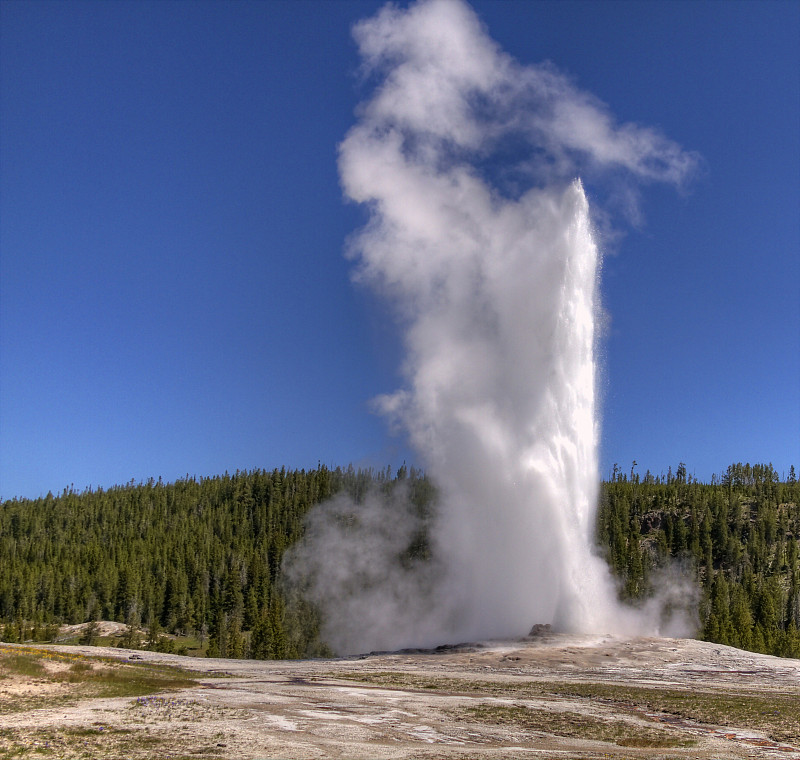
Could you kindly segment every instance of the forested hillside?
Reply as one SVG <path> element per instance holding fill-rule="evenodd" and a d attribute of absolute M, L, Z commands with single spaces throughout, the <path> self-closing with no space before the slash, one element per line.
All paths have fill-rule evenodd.
<path fill-rule="evenodd" d="M 329 652 L 319 639 L 316 612 L 297 598 L 286 599 L 279 577 L 284 551 L 301 535 L 303 518 L 311 507 L 344 490 L 357 502 L 371 489 L 392 489 L 402 480 L 415 504 L 430 500 L 431 486 L 415 469 L 401 468 L 393 478 L 388 471 L 319 468 L 309 471 L 254 471 L 201 479 L 188 477 L 171 485 L 155 481 L 81 493 L 71 490 L 41 499 L 5 501 L 0 509 L 0 624 L 0 640 L 53 639 L 57 624 L 110 619 L 128 624 L 122 644 L 172 649 L 174 640 L 162 634 L 180 635 L 188 652 L 232 657 L 289 658 Z"/>
<path fill-rule="evenodd" d="M 699 637 L 745 649 L 785 656 L 800 657 L 800 568 L 798 564 L 798 540 L 800 536 L 800 490 L 793 467 L 783 483 L 771 465 L 732 464 L 723 475 L 706 484 L 692 480 L 683 464 L 665 477 L 635 474 L 635 463 L 628 475 L 615 468 L 611 481 L 604 484 L 598 516 L 598 538 L 621 585 L 621 596 L 634 602 L 647 597 L 660 577 L 658 569 L 676 565 L 695 579 L 701 591 L 698 611 Z"/>
<path fill-rule="evenodd" d="M 357 501 L 373 488 L 387 493 L 401 482 L 419 509 L 429 509 L 435 500 L 433 486 L 422 473 L 402 467 L 398 473 L 322 467 L 309 471 L 253 471 L 200 479 L 188 477 L 171 485 L 156 481 L 77 493 L 72 489 L 37 500 L 10 500 L 0 504 L 0 640 L 53 640 L 60 624 L 112 619 L 128 625 L 118 644 L 232 657 L 279 658 L 325 654 L 329 651 L 320 638 L 317 612 L 294 595 L 289 599 L 279 577 L 284 551 L 302 535 L 303 518 L 310 508 L 344 489 Z M 713 641 L 786 656 L 800 657 L 800 570 L 797 551 L 800 534 L 800 490 L 793 469 L 784 483 L 769 465 L 734 465 L 708 485 L 693 480 L 682 464 L 674 475 L 654 477 L 616 471 L 603 486 L 598 517 L 598 538 L 620 583 L 621 595 L 635 603 L 650 594 L 658 569 L 676 561 L 698 580 L 700 636 Z M 424 536 L 408 552 L 425 556 Z"/>

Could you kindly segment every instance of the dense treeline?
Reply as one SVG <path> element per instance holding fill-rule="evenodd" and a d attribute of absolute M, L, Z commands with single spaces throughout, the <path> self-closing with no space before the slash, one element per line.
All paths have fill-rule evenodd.
<path fill-rule="evenodd" d="M 298 599 L 287 600 L 278 575 L 285 550 L 301 535 L 303 518 L 311 507 L 345 489 L 357 502 L 372 488 L 390 488 L 400 480 L 409 484 L 411 499 L 419 499 L 431 489 L 419 472 L 402 467 L 393 479 L 389 471 L 319 468 L 309 471 L 254 471 L 203 479 L 187 478 L 172 484 L 155 482 L 77 493 L 70 489 L 55 497 L 5 501 L 0 509 L 0 623 L 0 639 L 52 638 L 58 624 L 108 619 L 128 624 L 123 644 L 138 647 L 144 638 L 154 648 L 170 648 L 172 640 L 162 634 L 195 635 L 209 656 L 279 658 L 324 653 L 327 649 L 318 639 L 316 612 Z"/>
<path fill-rule="evenodd" d="M 195 641 L 193 650 L 211 656 L 277 658 L 327 654 L 316 611 L 281 584 L 280 569 L 285 550 L 302 535 L 304 515 L 315 505 L 344 490 L 357 502 L 373 489 L 387 493 L 401 482 L 420 511 L 430 509 L 434 490 L 425 475 L 404 466 L 397 472 L 318 467 L 312 471 L 261 470 L 167 484 L 157 481 L 78 493 L 71 489 L 36 500 L 10 500 L 0 504 L 0 638 L 8 641 L 53 639 L 59 625 L 109 619 L 127 624 L 121 645 L 174 649 L 176 636 Z M 629 475 L 615 468 L 611 481 L 604 483 L 598 515 L 598 538 L 620 583 L 621 595 L 634 603 L 650 594 L 659 570 L 677 560 L 694 575 L 702 592 L 698 612 L 701 636 L 714 641 L 787 656 L 800 656 L 800 568 L 797 561 L 800 532 L 800 490 L 793 469 L 783 483 L 770 465 L 734 465 L 709 484 L 696 482 L 681 464 L 675 475 L 639 477 L 633 466 Z M 425 557 L 424 536 L 408 551 Z M 97 630 L 90 625 L 85 641 L 93 641 Z"/>
<path fill-rule="evenodd" d="M 701 638 L 746 649 L 783 656 L 800 657 L 800 567 L 798 561 L 798 540 L 800 536 L 800 489 L 793 466 L 783 483 L 771 465 L 732 464 L 723 475 L 706 484 L 693 480 L 683 464 L 666 476 L 637 475 L 634 462 L 629 475 L 615 467 L 611 480 L 604 484 L 598 516 L 598 537 L 614 573 L 620 580 L 622 596 L 634 602 L 648 597 L 665 575 L 658 570 L 677 565 L 693 576 L 700 591 L 698 616 Z"/>

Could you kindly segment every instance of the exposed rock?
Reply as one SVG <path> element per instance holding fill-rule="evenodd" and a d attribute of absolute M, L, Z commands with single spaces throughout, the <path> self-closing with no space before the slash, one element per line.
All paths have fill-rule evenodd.
<path fill-rule="evenodd" d="M 528 638 L 534 638 L 548 635 L 548 634 L 552 633 L 552 629 L 551 624 L 547 623 L 546 624 L 538 623 L 533 625 L 528 635 Z"/>

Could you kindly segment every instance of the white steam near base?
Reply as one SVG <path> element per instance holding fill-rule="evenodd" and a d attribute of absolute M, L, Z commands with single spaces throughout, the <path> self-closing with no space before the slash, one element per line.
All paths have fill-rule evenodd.
<path fill-rule="evenodd" d="M 607 565 L 594 553 L 593 531 L 598 496 L 596 378 L 598 251 L 580 175 L 598 177 L 606 170 L 636 178 L 681 183 L 692 169 L 695 159 L 652 129 L 616 124 L 604 106 L 550 66 L 522 66 L 496 47 L 472 10 L 460 0 L 427 0 L 403 10 L 391 5 L 354 28 L 367 73 L 379 79 L 375 91 L 340 147 L 339 166 L 345 195 L 370 208 L 370 223 L 350 242 L 358 276 L 394 303 L 404 327 L 406 388 L 376 400 L 378 407 L 406 434 L 440 493 L 431 533 L 432 561 L 409 564 L 400 558 L 419 526 L 402 488 L 387 503 L 376 494 L 357 506 L 342 496 L 310 512 L 305 539 L 288 554 L 283 569 L 323 611 L 323 636 L 339 654 L 523 635 L 538 621 L 573 632 L 658 633 L 663 623 L 658 600 L 645 612 L 620 605 Z"/>

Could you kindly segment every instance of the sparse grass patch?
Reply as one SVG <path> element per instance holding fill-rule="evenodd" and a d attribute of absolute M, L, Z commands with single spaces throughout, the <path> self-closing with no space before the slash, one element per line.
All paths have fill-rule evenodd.
<path fill-rule="evenodd" d="M 553 684 L 559 694 L 626 704 L 655 713 L 667 713 L 696 723 L 747 728 L 763 732 L 776 741 L 800 741 L 800 713 L 798 709 L 800 695 L 754 692 L 743 689 L 736 693 L 718 690 L 698 690 L 657 689 L 637 686 L 582 683 L 570 684 Z"/>
<path fill-rule="evenodd" d="M 166 691 L 193 687 L 198 684 L 194 674 L 172 666 L 143 662 L 131 663 L 109 658 L 97 658 L 74 654 L 66 654 L 45 649 L 4 646 L 0 647 L 0 671 L 10 679 L 18 680 L 36 678 L 38 689 L 32 693 L 22 693 L 14 699 L 0 701 L 0 713 L 16 712 L 74 702 L 80 699 L 98 697 L 136 697 Z M 49 661 L 54 661 L 63 667 L 49 669 L 45 664 Z"/>
<path fill-rule="evenodd" d="M 0 650 L 0 673 L 5 679 L 14 675 L 18 676 L 38 678 L 46 675 L 46 671 L 43 665 L 38 659 L 21 654 L 11 653 L 5 656 Z"/>
<path fill-rule="evenodd" d="M 640 726 L 618 719 L 604 719 L 568 711 L 553 712 L 512 705 L 481 705 L 452 712 L 459 719 L 468 718 L 481 723 L 507 726 L 522 730 L 565 737 L 607 742 L 622 746 L 659 748 L 692 746 L 694 742 L 687 743 L 675 734 L 665 730 Z"/>
<path fill-rule="evenodd" d="M 176 750 L 173 738 L 168 732 L 149 734 L 142 730 L 134 731 L 109 727 L 96 727 L 93 729 L 47 729 L 27 731 L 24 735 L 9 737 L 0 737 L 0 760 L 10 760 L 22 757 L 48 757 L 63 760 L 149 760 L 156 758 L 168 757 L 172 760 L 218 760 L 219 748 L 211 746 Z"/>
<path fill-rule="evenodd" d="M 119 727 L 97 722 L 89 726 L 53 726 L 12 731 L 0 731 L 0 759 L 24 757 L 50 757 L 62 760 L 148 760 L 168 757 L 172 760 L 188 760 L 193 759 L 216 760 L 219 756 L 219 748 L 215 746 L 190 746 L 176 746 L 174 731 L 163 727 L 155 729 L 149 726 L 137 728 Z"/>
<path fill-rule="evenodd" d="M 445 677 L 432 677 L 392 671 L 369 673 L 334 673 L 332 677 L 400 688 L 435 690 L 455 694 L 535 698 L 545 700 L 580 699 L 617 704 L 623 708 L 654 713 L 664 713 L 701 724 L 746 728 L 760 732 L 779 742 L 800 742 L 800 712 L 797 707 L 800 696 L 796 693 L 767 693 L 732 687 L 723 690 L 685 690 L 670 688 L 663 689 L 625 684 L 610 684 L 586 682 L 558 682 L 523 680 L 512 682 L 482 681 Z"/>
<path fill-rule="evenodd" d="M 115 667 L 95 668 L 85 672 L 83 684 L 89 687 L 92 697 L 120 697 L 124 696 L 135 697 L 159 692 L 193 687 L 197 685 L 196 679 L 177 669 L 145 663 L 123 663 Z"/>

